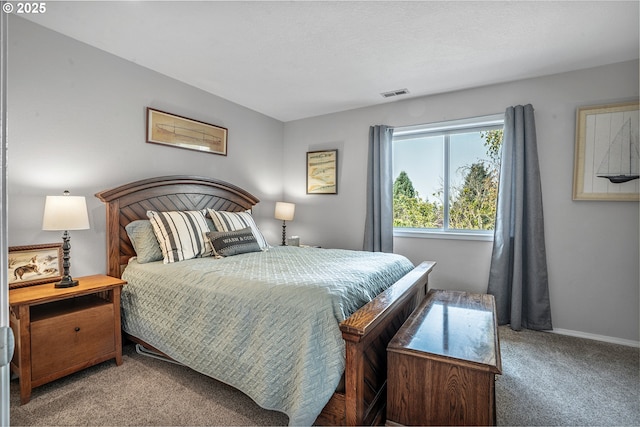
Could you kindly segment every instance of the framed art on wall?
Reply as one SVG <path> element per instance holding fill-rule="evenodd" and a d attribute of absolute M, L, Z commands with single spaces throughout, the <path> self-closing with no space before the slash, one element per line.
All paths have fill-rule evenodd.
<path fill-rule="evenodd" d="M 59 281 L 62 279 L 63 265 L 63 256 L 62 243 L 53 243 L 49 244 L 44 244 L 8 247 L 8 277 L 9 289 Z"/>
<path fill-rule="evenodd" d="M 227 156 L 227 140 L 228 130 L 225 128 L 153 109 L 148 107 L 147 110 L 147 142 L 152 143 L 205 152 Z"/>
<path fill-rule="evenodd" d="M 337 149 L 335 150 L 330 150 L 307 152 L 307 194 L 337 194 Z"/>
<path fill-rule="evenodd" d="M 640 201 L 639 102 L 583 107 L 577 110 L 573 196 L 573 200 L 632 201 Z"/>

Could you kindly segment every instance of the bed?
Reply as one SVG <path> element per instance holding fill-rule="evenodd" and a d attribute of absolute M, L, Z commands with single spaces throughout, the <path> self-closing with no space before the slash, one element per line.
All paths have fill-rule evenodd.
<path fill-rule="evenodd" d="M 384 423 L 386 398 L 386 347 L 391 338 L 426 294 L 428 277 L 435 263 L 424 262 L 415 267 L 397 255 L 327 249 L 278 247 L 221 258 L 217 257 L 195 258 L 168 264 L 158 261 L 141 264 L 136 261 L 137 254 L 127 231 L 127 225 L 148 219 L 147 212 L 204 211 L 208 209 L 242 214 L 260 201 L 248 192 L 231 184 L 213 178 L 190 176 L 166 176 L 137 181 L 95 194 L 106 206 L 107 230 L 107 269 L 109 275 L 126 278 L 129 282 L 123 295 L 123 330 L 128 338 L 205 374 L 232 385 L 250 396 L 261 406 L 287 413 L 291 424 L 372 425 Z M 310 279 L 304 267 L 331 275 L 340 269 L 336 282 L 345 282 L 343 287 L 327 286 L 338 291 L 334 293 L 313 287 L 317 278 Z M 305 290 L 298 299 L 281 277 L 287 264 Z M 348 269 L 359 264 L 365 265 L 363 274 L 376 278 L 373 288 L 365 290 L 358 287 L 359 274 Z M 350 293 L 353 287 L 358 289 L 359 300 L 341 305 L 334 294 Z M 238 285 L 228 284 L 225 270 L 245 273 Z M 211 335 L 202 336 L 205 325 L 221 321 L 225 318 L 223 326 L 211 327 Z M 262 347 L 262 353 L 252 353 L 250 347 L 241 347 L 246 341 Z M 286 343 L 287 354 L 281 354 L 283 346 L 269 346 L 270 342 Z M 169 317 L 159 321 L 153 320 L 155 313 L 167 313 Z M 259 371 L 259 364 L 271 368 L 267 376 Z M 376 265 L 390 265 L 390 271 L 382 273 Z M 260 390 L 277 390 L 280 383 L 282 389 L 265 396 Z M 274 301 L 267 304 L 267 295 L 280 295 Z M 286 366 L 305 365 L 300 372 Z M 293 357 L 304 362 L 290 363 L 286 357 Z M 329 342 L 328 347 L 319 349 L 318 342 Z M 209 369 L 210 360 L 215 358 L 217 367 Z M 216 300 L 213 311 L 205 301 Z M 212 347 L 226 350 L 210 354 Z M 166 273 L 166 282 L 156 275 Z M 327 307 L 317 302 L 327 298 Z M 321 366 L 315 367 L 315 359 L 320 359 Z M 307 353 L 303 360 L 296 353 Z M 238 302 L 241 295 L 249 299 Z M 384 278 L 392 283 L 379 283 Z"/>

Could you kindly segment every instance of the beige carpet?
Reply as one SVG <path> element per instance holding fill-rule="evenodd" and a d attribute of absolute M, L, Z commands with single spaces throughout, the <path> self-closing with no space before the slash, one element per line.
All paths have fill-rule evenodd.
<path fill-rule="evenodd" d="M 11 425 L 123 426 L 130 425 L 150 426 L 265 425 L 286 425 L 289 419 L 283 414 L 262 409 L 237 390 L 183 367 L 136 354 L 132 346 L 125 346 L 123 365 L 117 368 L 112 360 L 35 389 L 30 403 L 20 406 L 18 380 L 11 383 Z M 609 426 L 640 426 L 639 349 L 553 334 L 529 331 L 514 332 L 502 326 L 500 332 L 503 372 L 496 384 L 498 425 Z"/>
<path fill-rule="evenodd" d="M 540 426 L 640 426 L 640 349 L 550 333 L 525 330 L 516 333 L 507 327 L 501 327 L 499 331 L 501 346 L 503 375 L 499 376 L 496 385 L 497 417 L 499 425 Z"/>
<path fill-rule="evenodd" d="M 10 425 L 138 426 L 196 426 L 219 425 L 225 426 L 240 425 L 287 425 L 288 417 L 282 413 L 263 410 L 245 395 L 230 387 L 185 367 L 139 355 L 132 345 L 126 345 L 123 354 L 123 364 L 117 368 L 114 361 L 104 363 L 34 389 L 31 400 L 28 404 L 19 406 L 19 385 L 17 379 L 11 382 L 11 408 Z"/>

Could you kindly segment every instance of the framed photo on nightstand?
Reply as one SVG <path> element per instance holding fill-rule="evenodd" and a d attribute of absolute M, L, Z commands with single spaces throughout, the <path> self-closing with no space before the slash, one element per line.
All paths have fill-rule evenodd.
<path fill-rule="evenodd" d="M 63 258 L 62 243 L 53 243 L 51 244 L 43 244 L 24 246 L 19 246 L 9 247 L 8 252 L 8 277 L 9 289 L 60 281 L 62 277 L 62 269 Z"/>

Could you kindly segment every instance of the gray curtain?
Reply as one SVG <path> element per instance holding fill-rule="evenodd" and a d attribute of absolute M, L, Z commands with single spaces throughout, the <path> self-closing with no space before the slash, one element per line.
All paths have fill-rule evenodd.
<path fill-rule="evenodd" d="M 368 166 L 367 175 L 367 199 L 364 244 L 363 249 L 367 251 L 382 252 L 393 252 L 393 209 L 392 142 L 393 128 L 385 125 L 370 126 L 369 137 Z"/>
<path fill-rule="evenodd" d="M 506 108 L 505 117 L 497 213 L 488 289 L 488 293 L 495 296 L 499 324 L 510 324 L 512 329 L 519 330 L 523 327 L 528 329 L 541 330 L 552 329 L 547 270 L 542 200 L 533 107 L 529 105 Z"/>

